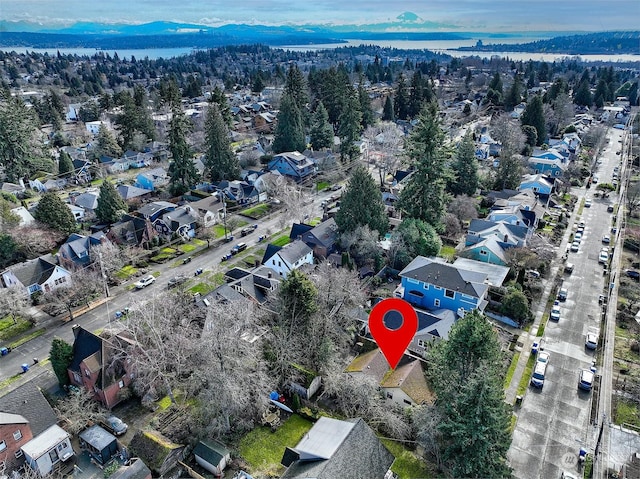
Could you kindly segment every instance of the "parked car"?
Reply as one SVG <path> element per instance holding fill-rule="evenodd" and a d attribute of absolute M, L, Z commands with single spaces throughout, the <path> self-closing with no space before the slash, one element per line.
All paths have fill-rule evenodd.
<path fill-rule="evenodd" d="M 175 277 L 174 277 L 169 280 L 167 285 L 169 289 L 179 286 L 179 285 L 184 283 L 187 279 L 187 277 L 185 276 L 177 276 Z"/>
<path fill-rule="evenodd" d="M 578 231 L 574 236 L 574 240 L 578 242 L 581 242 L 583 234 L 582 232 Z"/>
<path fill-rule="evenodd" d="M 598 339 L 598 335 L 594 332 L 588 332 L 586 336 L 585 345 L 587 349 L 595 350 L 597 347 Z"/>
<path fill-rule="evenodd" d="M 566 301 L 568 294 L 568 289 L 566 288 L 560 288 L 558 292 L 557 299 L 560 301 Z"/>
<path fill-rule="evenodd" d="M 552 307 L 550 314 L 550 319 L 554 321 L 558 321 L 560 320 L 561 312 L 559 305 L 555 304 Z"/>
<path fill-rule="evenodd" d="M 548 352 L 544 351 L 540 351 L 537 357 L 537 362 L 548 363 L 550 358 L 550 354 Z"/>
<path fill-rule="evenodd" d="M 577 252 L 579 251 L 580 243 L 579 241 L 573 241 L 570 248 L 572 252 Z"/>
<path fill-rule="evenodd" d="M 602 243 L 605 244 L 610 244 L 611 239 L 610 235 L 606 234 L 605 234 L 602 239 Z"/>
<path fill-rule="evenodd" d="M 633 270 L 627 269 L 625 272 L 627 276 L 628 276 L 634 279 L 639 280 L 640 278 L 640 272 Z"/>
<path fill-rule="evenodd" d="M 331 191 L 337 191 L 341 189 L 342 187 L 343 186 L 339 184 L 335 184 L 331 186 Z"/>
<path fill-rule="evenodd" d="M 534 368 L 530 383 L 534 387 L 542 389 L 544 384 L 545 375 L 546 373 L 547 363 L 543 362 L 537 361 Z"/>
<path fill-rule="evenodd" d="M 602 264 L 606 264 L 608 262 L 609 256 L 608 252 L 604 251 L 600 251 L 600 253 L 598 259 L 598 263 Z"/>
<path fill-rule="evenodd" d="M 589 208 L 590 208 L 592 204 L 592 200 L 590 199 L 586 199 L 584 205 L 584 207 Z"/>
<path fill-rule="evenodd" d="M 115 416 L 110 416 L 101 422 L 101 426 L 103 427 L 116 436 L 120 436 L 125 434 L 128 429 L 128 425 L 119 418 Z"/>
<path fill-rule="evenodd" d="M 115 317 L 115 319 L 120 319 L 128 315 L 130 310 L 129 307 L 126 307 L 121 310 L 116 311 L 114 315 Z"/>
<path fill-rule="evenodd" d="M 611 203 L 607 208 L 607 212 L 611 212 L 610 213 L 614 211 L 614 207 Z"/>
<path fill-rule="evenodd" d="M 135 284 L 135 288 L 138 289 L 142 289 L 151 284 L 155 282 L 155 277 L 151 275 L 149 275 L 136 282 Z"/>
<path fill-rule="evenodd" d="M 573 272 L 574 268 L 574 264 L 572 263 L 566 263 L 564 269 L 565 272 L 569 274 L 570 274 Z"/>
<path fill-rule="evenodd" d="M 588 369 L 583 369 L 580 373 L 579 379 L 578 388 L 586 391 L 590 391 L 592 389 L 594 377 L 595 375 L 593 371 Z"/>
<path fill-rule="evenodd" d="M 541 274 L 536 270 L 527 270 L 526 273 L 529 276 L 535 278 L 540 278 Z"/>
<path fill-rule="evenodd" d="M 247 248 L 247 244 L 245 243 L 239 243 L 233 247 L 230 251 L 232 255 L 235 255 L 242 251 L 243 251 Z"/>

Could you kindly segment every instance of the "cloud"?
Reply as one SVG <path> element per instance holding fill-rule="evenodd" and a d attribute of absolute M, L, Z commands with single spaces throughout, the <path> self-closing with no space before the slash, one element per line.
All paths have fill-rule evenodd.
<path fill-rule="evenodd" d="M 82 21 L 113 23 L 142 23 L 159 20 L 216 25 L 226 23 L 284 24 L 288 23 L 315 24 L 352 24 L 373 23 L 395 19 L 404 12 L 412 12 L 426 21 L 456 25 L 463 29 L 475 29 L 522 31 L 543 30 L 608 30 L 637 29 L 637 19 L 638 7 L 637 0 L 583 0 L 579 2 L 550 0 L 428 0 L 404 0 L 393 2 L 386 0 L 247 0 L 236 1 L 170 0 L 111 0 L 99 2 L 88 2 L 84 0 L 2 0 L 2 20 L 30 20 L 46 24 L 66 24 Z"/>

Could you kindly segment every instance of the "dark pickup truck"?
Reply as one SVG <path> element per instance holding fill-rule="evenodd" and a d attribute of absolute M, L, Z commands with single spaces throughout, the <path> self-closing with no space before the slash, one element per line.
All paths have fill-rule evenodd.
<path fill-rule="evenodd" d="M 239 243 L 233 247 L 230 251 L 231 254 L 234 255 L 238 254 L 239 252 L 243 251 L 247 248 L 247 244 L 245 243 Z"/>

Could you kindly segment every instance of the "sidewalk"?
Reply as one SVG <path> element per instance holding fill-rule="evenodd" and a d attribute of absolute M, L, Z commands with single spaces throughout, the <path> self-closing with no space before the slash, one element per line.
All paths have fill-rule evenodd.
<path fill-rule="evenodd" d="M 523 331 L 519 338 L 518 344 L 521 344 L 520 349 L 520 355 L 510 384 L 505 393 L 505 401 L 509 404 L 513 405 L 516 399 L 517 391 L 519 385 L 531 353 L 531 349 L 547 305 L 548 299 L 555 285 L 555 279 L 560 271 L 564 268 L 564 263 L 561 258 L 568 246 L 568 240 L 578 213 L 581 201 L 587 190 L 581 187 L 578 191 L 578 200 L 570 217 L 566 231 L 560 244 L 556 249 L 556 255 L 550 266 L 549 278 L 546 282 L 544 290 L 541 297 L 531 308 L 535 316 L 534 321 L 529 331 Z"/>

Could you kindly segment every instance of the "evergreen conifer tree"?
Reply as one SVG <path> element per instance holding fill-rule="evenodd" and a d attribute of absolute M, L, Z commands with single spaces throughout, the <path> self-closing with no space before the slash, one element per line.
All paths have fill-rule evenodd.
<path fill-rule="evenodd" d="M 209 106 L 205 123 L 205 156 L 204 160 L 205 174 L 211 181 L 232 180 L 239 178 L 240 174 L 240 166 L 237 158 L 231 148 L 229 137 L 229 133 L 217 103 L 212 102 Z"/>
<path fill-rule="evenodd" d="M 96 215 L 100 222 L 111 224 L 116 222 L 121 218 L 122 214 L 127 212 L 127 206 L 115 187 L 109 180 L 104 180 L 100 188 L 100 194 L 97 201 L 97 207 L 95 211 Z"/>
<path fill-rule="evenodd" d="M 345 192 L 342 196 L 340 208 L 335 218 L 337 224 L 341 232 L 352 232 L 359 226 L 366 226 L 382 235 L 388 231 L 388 218 L 386 214 L 381 194 L 373 178 L 364 166 L 358 165 L 353 170 Z"/>

